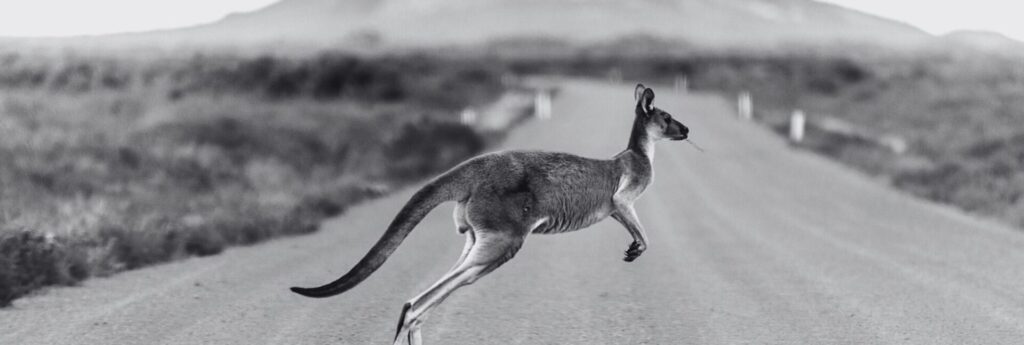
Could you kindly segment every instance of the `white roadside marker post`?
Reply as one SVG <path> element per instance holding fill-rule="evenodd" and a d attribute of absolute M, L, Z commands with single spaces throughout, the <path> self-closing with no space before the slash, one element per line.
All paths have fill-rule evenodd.
<path fill-rule="evenodd" d="M 791 141 L 797 143 L 801 142 L 804 137 L 805 131 L 806 117 L 803 111 L 798 109 L 793 112 L 790 119 L 789 137 Z"/>
<path fill-rule="evenodd" d="M 739 94 L 738 98 L 737 105 L 738 114 L 741 119 L 748 120 L 752 120 L 752 98 L 750 92 L 744 91 Z"/>
<path fill-rule="evenodd" d="M 462 111 L 460 116 L 462 124 L 467 125 L 474 125 L 477 121 L 477 112 L 471 108 L 467 107 Z"/>
<path fill-rule="evenodd" d="M 535 99 L 534 106 L 534 110 L 535 117 L 542 119 L 549 119 L 552 114 L 552 107 L 550 95 L 549 93 L 543 90 L 537 92 Z"/>
<path fill-rule="evenodd" d="M 674 85 L 677 92 L 686 93 L 688 92 L 688 78 L 684 75 L 680 75 L 675 78 L 675 81 Z"/>
<path fill-rule="evenodd" d="M 623 75 L 621 70 L 618 68 L 614 68 L 608 72 L 608 78 L 611 83 L 621 83 L 623 79 Z"/>

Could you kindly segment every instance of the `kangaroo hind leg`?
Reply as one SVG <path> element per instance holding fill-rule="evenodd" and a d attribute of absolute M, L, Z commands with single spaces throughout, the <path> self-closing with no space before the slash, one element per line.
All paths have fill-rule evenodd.
<path fill-rule="evenodd" d="M 461 253 L 459 258 L 450 270 L 450 271 L 454 271 L 460 266 L 461 266 L 468 256 L 472 248 L 476 241 L 476 234 L 472 231 L 467 231 L 464 236 L 466 240 L 463 250 Z"/>
<path fill-rule="evenodd" d="M 457 231 L 465 236 L 466 240 L 463 250 L 461 253 L 459 258 L 450 270 L 453 271 L 461 265 L 465 260 L 469 253 L 469 252 L 476 240 L 476 235 L 473 230 L 466 215 L 466 206 L 463 202 L 456 205 L 453 216 Z"/>
<path fill-rule="evenodd" d="M 420 327 L 428 312 L 439 304 L 453 292 L 460 287 L 471 284 L 481 277 L 492 271 L 513 257 L 523 243 L 523 237 L 503 233 L 481 232 L 475 234 L 476 238 L 461 262 L 428 289 L 411 300 L 404 306 L 394 344 L 401 345 L 403 332 L 410 345 L 421 345 Z"/>

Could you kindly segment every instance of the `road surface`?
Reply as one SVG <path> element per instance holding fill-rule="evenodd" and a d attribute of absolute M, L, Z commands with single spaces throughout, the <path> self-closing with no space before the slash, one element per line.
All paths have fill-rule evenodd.
<path fill-rule="evenodd" d="M 531 237 L 515 259 L 476 283 L 457 292 L 425 322 L 424 337 L 431 344 L 1024 344 L 1024 236 L 1015 230 L 906 196 L 825 159 L 787 147 L 785 142 L 757 125 L 736 120 L 730 103 L 709 95 L 682 95 L 661 87 L 654 103 L 691 127 L 692 137 L 708 151 L 702 154 L 682 142 L 663 142 L 657 147 L 655 181 L 636 207 L 652 238 L 648 251 L 633 264 L 621 260 L 631 238 L 612 219 L 576 233 Z M 436 208 L 377 273 L 352 291 L 329 299 L 308 299 L 288 292 L 289 285 L 311 286 L 333 280 L 352 266 L 377 239 L 411 191 L 357 206 L 344 216 L 326 223 L 320 233 L 229 250 L 221 255 L 182 261 L 86 282 L 82 287 L 52 289 L 0 311 L 0 344 L 389 344 L 402 304 L 441 276 L 455 260 L 464 242 L 451 223 L 451 203 Z M 513 133 L 503 147 L 560 150 L 596 157 L 609 157 L 625 147 L 633 109 L 632 86 L 568 81 L 555 101 L 553 120 L 528 122 Z"/>

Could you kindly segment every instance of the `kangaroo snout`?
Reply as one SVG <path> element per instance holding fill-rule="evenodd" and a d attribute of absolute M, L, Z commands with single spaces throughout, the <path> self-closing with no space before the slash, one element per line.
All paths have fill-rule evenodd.
<path fill-rule="evenodd" d="M 674 141 L 684 140 L 688 138 L 689 130 L 686 126 L 676 121 L 673 121 L 672 125 L 668 134 L 669 138 Z"/>

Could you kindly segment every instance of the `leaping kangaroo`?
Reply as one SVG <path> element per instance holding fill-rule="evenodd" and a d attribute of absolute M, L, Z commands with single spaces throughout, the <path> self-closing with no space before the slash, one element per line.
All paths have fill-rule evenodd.
<path fill-rule="evenodd" d="M 647 249 L 647 238 L 632 206 L 652 180 L 652 168 L 655 142 L 662 139 L 685 140 L 689 129 L 663 111 L 651 106 L 655 93 L 641 84 L 635 88 L 635 117 L 627 149 L 608 160 L 591 159 L 565 153 L 526 151 L 508 151 L 486 154 L 468 160 L 437 177 L 415 193 L 394 219 L 382 237 L 350 271 L 333 282 L 314 288 L 292 287 L 292 291 L 305 296 L 321 298 L 340 294 L 356 286 L 381 266 L 419 222 L 435 207 L 446 201 L 456 201 L 454 220 L 458 232 L 465 235 L 465 246 L 454 267 L 432 286 L 404 304 L 393 344 L 401 344 L 404 333 L 410 345 L 422 344 L 420 327 L 427 313 L 439 304 L 457 288 L 471 284 L 509 260 L 516 254 L 530 233 L 550 234 L 574 231 L 587 227 L 610 216 L 623 225 L 634 239 L 625 252 L 625 261 L 632 262 Z"/>

